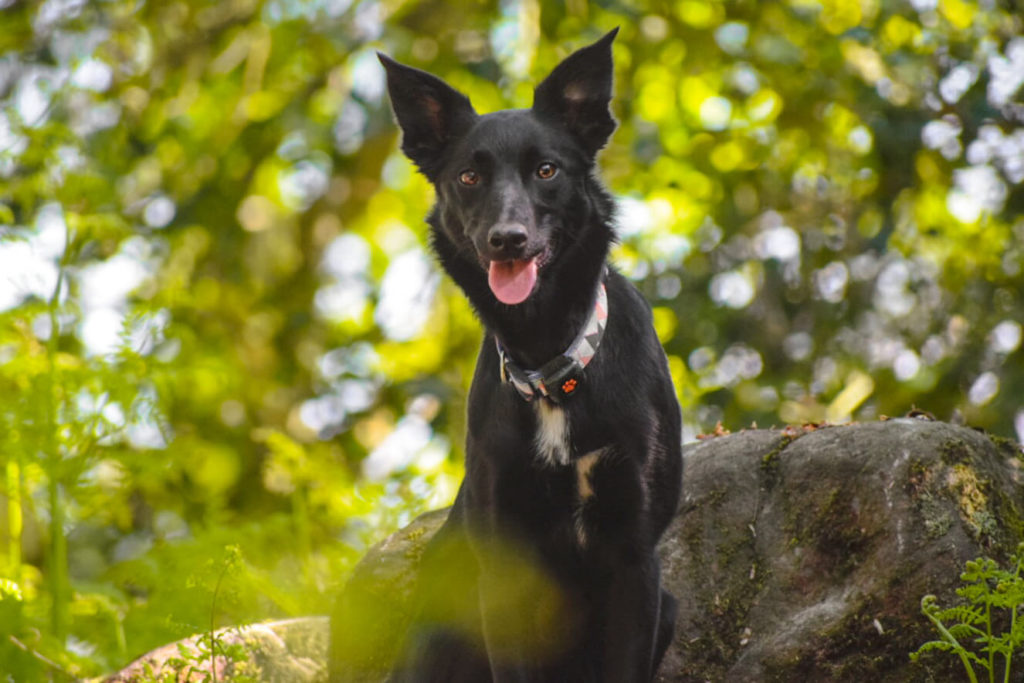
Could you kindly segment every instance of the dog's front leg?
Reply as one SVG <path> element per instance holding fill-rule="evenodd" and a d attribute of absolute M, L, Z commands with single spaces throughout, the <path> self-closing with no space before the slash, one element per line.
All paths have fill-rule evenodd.
<path fill-rule="evenodd" d="M 602 681 L 626 681 L 645 682 L 652 680 L 658 647 L 659 625 L 662 621 L 660 611 L 662 604 L 659 567 L 656 555 L 652 553 L 640 562 L 619 566 L 611 580 L 606 599 L 603 640 Z"/>
<path fill-rule="evenodd" d="M 671 639 L 674 620 L 674 599 L 662 597 L 659 562 L 654 548 L 658 533 L 651 528 L 655 523 L 650 512 L 654 507 L 649 496 L 654 487 L 644 478 L 646 454 L 640 453 L 630 458 L 628 447 L 620 445 L 589 469 L 590 496 L 582 518 L 588 531 L 586 548 L 594 584 L 592 590 L 596 623 L 592 636 L 595 649 L 600 655 L 600 681 L 628 681 L 644 683 L 651 680 L 664 648 Z M 662 616 L 663 605 L 673 613 Z"/>
<path fill-rule="evenodd" d="M 580 641 L 579 625 L 568 602 L 569 598 L 553 569 L 552 558 L 543 554 L 542 542 L 545 537 L 545 523 L 531 509 L 541 506 L 536 495 L 523 495 L 540 488 L 524 471 L 514 467 L 501 469 L 501 475 L 493 480 L 501 485 L 481 487 L 486 495 L 477 496 L 473 502 L 484 502 L 473 517 L 477 524 L 472 530 L 473 548 L 479 570 L 478 589 L 482 632 L 494 680 L 498 683 L 580 680 L 558 674 L 559 668 L 567 652 L 578 646 Z M 474 473 L 481 475 L 483 468 L 477 468 Z"/>
<path fill-rule="evenodd" d="M 496 572 L 484 572 L 480 585 L 480 599 L 484 638 L 494 683 L 525 683 L 534 679 L 530 674 L 531 649 L 523 632 L 531 621 L 535 620 L 531 607 L 532 599 L 522 591 L 500 570 Z"/>

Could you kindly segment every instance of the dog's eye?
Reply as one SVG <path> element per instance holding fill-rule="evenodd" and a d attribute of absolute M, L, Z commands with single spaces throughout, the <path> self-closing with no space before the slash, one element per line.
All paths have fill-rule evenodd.
<path fill-rule="evenodd" d="M 553 178 L 556 174 L 558 170 L 557 166 L 555 164 L 548 162 L 543 162 L 538 168 L 536 172 L 538 177 L 545 180 Z"/>
<path fill-rule="evenodd" d="M 478 184 L 480 180 L 480 176 L 475 171 L 467 169 L 461 172 L 459 176 L 459 182 L 464 185 L 471 186 Z"/>

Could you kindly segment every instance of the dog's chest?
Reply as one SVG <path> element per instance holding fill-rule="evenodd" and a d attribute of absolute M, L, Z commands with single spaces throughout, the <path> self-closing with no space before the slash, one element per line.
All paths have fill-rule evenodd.
<path fill-rule="evenodd" d="M 571 436 L 570 421 L 564 409 L 551 404 L 547 401 L 540 400 L 533 403 L 537 420 L 537 427 L 534 442 L 538 457 L 545 463 L 551 465 L 568 465 L 571 457 Z"/>
<path fill-rule="evenodd" d="M 595 466 L 605 454 L 607 449 L 603 448 L 579 455 L 573 461 L 572 454 L 573 450 L 570 420 L 563 409 L 543 401 L 534 404 L 537 418 L 537 430 L 534 441 L 537 455 L 548 467 L 572 466 L 575 471 L 575 495 L 567 503 L 570 511 L 571 533 L 579 547 L 586 547 L 592 530 L 587 520 L 586 508 L 595 504 L 595 490 L 592 475 Z"/>

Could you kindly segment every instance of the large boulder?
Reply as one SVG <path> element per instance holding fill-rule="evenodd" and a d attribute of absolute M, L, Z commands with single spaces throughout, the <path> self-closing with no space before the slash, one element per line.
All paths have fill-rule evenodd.
<path fill-rule="evenodd" d="M 747 431 L 704 440 L 685 448 L 684 493 L 678 515 L 661 543 L 663 581 L 680 602 L 675 638 L 659 670 L 659 681 L 944 681 L 964 678 L 957 658 L 936 653 L 912 664 L 908 654 L 936 636 L 920 610 L 921 597 L 931 592 L 950 605 L 965 562 L 985 554 L 1003 562 L 1024 536 L 1024 463 L 1019 446 L 969 429 L 920 418 L 903 418 L 868 424 Z M 376 547 L 360 562 L 344 592 L 332 624 L 333 666 L 347 680 L 382 681 L 405 621 L 417 563 L 426 542 L 445 519 L 443 511 L 420 518 Z"/>
<path fill-rule="evenodd" d="M 932 592 L 944 606 L 953 603 L 965 561 L 986 555 L 1003 562 L 1024 536 L 1024 462 L 1019 445 L 969 429 L 923 419 L 903 418 L 868 424 L 747 431 L 708 439 L 685 448 L 684 494 L 678 515 L 661 544 L 664 583 L 680 599 L 676 635 L 658 674 L 659 681 L 894 681 L 963 681 L 964 672 L 957 658 L 938 652 L 912 664 L 908 654 L 935 635 L 920 609 L 921 597 Z M 333 668 L 347 681 L 383 681 L 408 616 L 409 600 L 424 545 L 446 518 L 445 510 L 424 515 L 371 550 L 353 571 L 331 623 Z M 323 681 L 327 622 L 321 617 L 256 627 L 259 637 L 237 633 L 263 680 Z M 161 661 L 150 654 L 110 680 L 133 680 L 132 674 Z"/>
<path fill-rule="evenodd" d="M 327 617 L 306 617 L 219 629 L 213 633 L 213 648 L 209 634 L 200 634 L 163 646 L 140 657 L 119 672 L 90 683 L 127 683 L 135 681 L 173 681 L 177 683 L 199 683 L 211 681 L 252 680 L 294 683 L 322 683 L 327 680 L 326 663 L 327 656 L 328 622 Z"/>
<path fill-rule="evenodd" d="M 1020 447 L 968 429 L 920 419 L 898 419 L 878 423 L 783 432 L 755 430 L 702 442 L 687 451 L 684 496 L 679 514 L 661 545 L 665 583 L 680 600 L 677 634 L 659 672 L 663 681 L 963 681 L 964 673 L 956 657 L 936 654 L 912 665 L 907 655 L 935 635 L 919 610 L 923 595 L 934 592 L 945 605 L 953 601 L 965 561 L 985 554 L 1003 561 L 1024 537 L 1024 480 Z"/>

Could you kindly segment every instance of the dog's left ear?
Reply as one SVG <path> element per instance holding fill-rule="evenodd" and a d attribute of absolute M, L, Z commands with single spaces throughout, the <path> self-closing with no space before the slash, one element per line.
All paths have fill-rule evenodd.
<path fill-rule="evenodd" d="M 579 49 L 561 62 L 535 90 L 533 111 L 539 115 L 559 122 L 585 145 L 591 157 L 603 147 L 617 125 L 608 108 L 611 99 L 613 70 L 611 44 L 618 32 L 616 27 L 593 45 Z"/>

